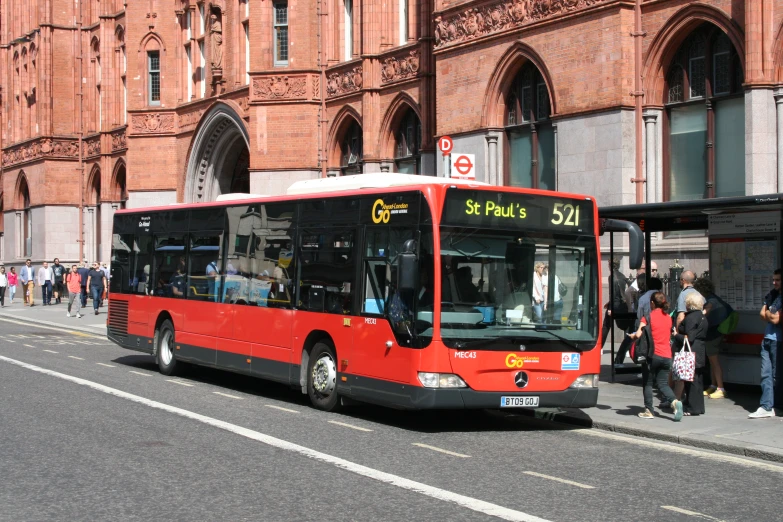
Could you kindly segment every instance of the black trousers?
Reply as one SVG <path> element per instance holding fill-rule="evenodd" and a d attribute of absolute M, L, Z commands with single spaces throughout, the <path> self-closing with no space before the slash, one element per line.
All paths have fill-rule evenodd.
<path fill-rule="evenodd" d="M 705 367 L 695 368 L 694 378 L 692 382 L 685 382 L 683 403 L 684 411 L 693 415 L 698 415 L 705 414 L 705 402 L 703 393 L 704 389 L 703 383 Z"/>

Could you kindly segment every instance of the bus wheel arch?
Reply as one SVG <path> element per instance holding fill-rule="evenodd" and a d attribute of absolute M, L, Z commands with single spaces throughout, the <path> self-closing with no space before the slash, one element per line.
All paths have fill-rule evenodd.
<path fill-rule="evenodd" d="M 176 358 L 174 354 L 175 348 L 175 330 L 173 321 L 170 315 L 166 312 L 162 312 L 156 321 L 153 343 L 153 355 L 161 373 L 165 375 L 175 375 L 179 370 Z"/>
<path fill-rule="evenodd" d="M 341 406 L 341 399 L 337 389 L 337 352 L 332 338 L 325 332 L 312 332 L 305 341 L 302 354 L 302 364 L 300 374 L 300 382 L 304 380 L 304 388 L 314 406 L 325 411 L 337 411 Z"/>
<path fill-rule="evenodd" d="M 319 342 L 325 342 L 330 343 L 334 348 L 334 343 L 332 338 L 326 331 L 320 330 L 315 330 L 310 332 L 304 342 L 302 348 L 300 364 L 300 372 L 299 383 L 301 388 L 302 394 L 307 394 L 307 370 L 309 366 L 309 360 L 313 347 Z"/>

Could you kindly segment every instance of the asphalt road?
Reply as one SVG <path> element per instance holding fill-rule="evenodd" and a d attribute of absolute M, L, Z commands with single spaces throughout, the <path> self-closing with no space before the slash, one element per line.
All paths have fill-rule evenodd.
<path fill-rule="evenodd" d="M 195 368 L 177 379 L 159 375 L 151 357 L 124 350 L 97 336 L 0 321 L 0 520 L 340 520 L 585 520 L 780 520 L 783 504 L 778 495 L 783 468 L 775 464 L 591 430 L 572 430 L 508 412 L 401 412 L 369 406 L 352 408 L 343 415 L 315 411 L 297 390 L 224 372 Z"/>

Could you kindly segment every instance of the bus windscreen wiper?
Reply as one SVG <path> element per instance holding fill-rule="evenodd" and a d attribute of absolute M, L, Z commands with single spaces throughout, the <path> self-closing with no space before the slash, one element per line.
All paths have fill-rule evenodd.
<path fill-rule="evenodd" d="M 580 347 L 577 343 L 566 338 L 556 333 L 549 329 L 543 328 L 536 328 L 535 331 L 538 332 L 545 332 L 551 335 L 559 340 L 567 346 L 572 349 L 583 353 L 584 349 Z"/>

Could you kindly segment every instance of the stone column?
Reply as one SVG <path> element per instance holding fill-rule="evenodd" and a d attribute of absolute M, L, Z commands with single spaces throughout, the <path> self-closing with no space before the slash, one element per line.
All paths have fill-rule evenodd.
<path fill-rule="evenodd" d="M 488 169 L 487 175 L 485 181 L 491 185 L 495 185 L 496 186 L 501 184 L 498 179 L 497 167 L 498 163 L 497 150 L 497 145 L 498 139 L 497 135 L 491 134 L 486 136 L 486 138 L 488 149 L 487 157 Z"/>
<path fill-rule="evenodd" d="M 24 241 L 25 243 L 24 231 L 23 214 L 21 211 L 17 211 L 16 214 L 16 258 L 22 258 L 25 253 L 25 248 Z"/>
<path fill-rule="evenodd" d="M 776 159 L 776 124 L 774 116 L 774 101 L 772 89 L 762 88 L 745 90 L 745 175 L 746 195 L 756 195 L 773 193 L 777 190 Z"/>
<path fill-rule="evenodd" d="M 776 118 L 777 124 L 776 128 L 777 132 L 776 144 L 777 158 L 777 191 L 779 192 L 783 191 L 783 87 L 779 87 L 774 91 L 774 96 L 776 107 Z"/>
<path fill-rule="evenodd" d="M 554 161 L 555 181 L 555 185 L 554 190 L 559 190 L 559 183 L 558 160 L 558 124 L 554 121 L 552 125 L 554 137 Z"/>
<path fill-rule="evenodd" d="M 658 202 L 659 187 L 660 181 L 657 175 L 656 162 L 657 149 L 656 145 L 657 121 L 658 114 L 654 112 L 646 111 L 642 114 L 645 125 L 645 170 L 647 203 Z"/>

